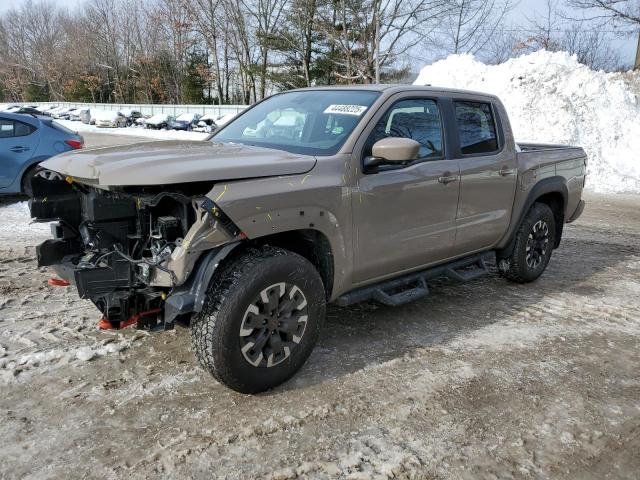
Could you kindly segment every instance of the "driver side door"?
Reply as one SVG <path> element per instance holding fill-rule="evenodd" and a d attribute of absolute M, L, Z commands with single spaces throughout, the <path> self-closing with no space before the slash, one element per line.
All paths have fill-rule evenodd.
<path fill-rule="evenodd" d="M 454 245 L 456 229 L 456 215 L 459 191 L 459 168 L 457 160 L 450 158 L 446 144 L 442 116 L 442 109 L 437 100 L 431 98 L 411 97 L 394 101 L 373 120 L 373 126 L 359 152 L 359 163 L 357 185 L 352 196 L 352 205 L 354 221 L 354 284 L 368 283 L 444 260 L 450 256 Z M 398 164 L 382 166 L 371 172 L 362 171 L 362 161 L 367 155 L 371 155 L 371 148 L 376 141 L 388 137 L 402 137 L 414 139 L 421 144 L 419 158 Z"/>

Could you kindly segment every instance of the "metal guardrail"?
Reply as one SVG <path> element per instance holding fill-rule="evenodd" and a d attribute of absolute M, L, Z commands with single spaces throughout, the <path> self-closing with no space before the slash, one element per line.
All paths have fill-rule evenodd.
<path fill-rule="evenodd" d="M 52 105 L 77 108 L 85 107 L 94 110 L 116 111 L 128 109 L 138 110 L 145 115 L 153 115 L 161 113 L 176 116 L 182 113 L 194 113 L 216 115 L 225 115 L 231 113 L 237 113 L 248 107 L 245 105 L 220 105 L 158 104 L 135 104 L 113 103 L 91 103 L 69 102 L 36 102 L 30 103 L 26 102 L 23 104 Z"/>

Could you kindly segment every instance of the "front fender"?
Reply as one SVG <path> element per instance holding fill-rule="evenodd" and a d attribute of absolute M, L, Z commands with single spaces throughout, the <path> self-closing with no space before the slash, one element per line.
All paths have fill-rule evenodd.
<path fill-rule="evenodd" d="M 335 182 L 342 177 L 332 172 L 322 174 L 314 169 L 310 174 L 263 178 L 217 184 L 207 196 L 233 221 L 247 238 L 256 239 L 274 234 L 300 230 L 317 230 L 327 238 L 331 247 L 334 263 L 334 281 L 332 290 L 333 296 L 349 288 L 352 257 L 348 254 L 351 231 L 351 215 L 349 190 L 343 183 Z"/>
<path fill-rule="evenodd" d="M 175 288 L 167 298 L 164 305 L 164 320 L 165 324 L 171 324 L 176 318 L 179 315 L 197 312 L 201 311 L 204 304 L 206 293 L 212 278 L 220 262 L 230 254 L 241 242 L 236 242 L 212 249 L 200 257 L 196 263 L 193 271 L 185 283 Z"/>

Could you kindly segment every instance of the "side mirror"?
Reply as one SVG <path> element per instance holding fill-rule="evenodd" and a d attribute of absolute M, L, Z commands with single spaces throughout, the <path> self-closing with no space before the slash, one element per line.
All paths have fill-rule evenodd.
<path fill-rule="evenodd" d="M 399 137 L 390 137 L 379 140 L 372 146 L 372 156 L 364 158 L 364 168 L 373 169 L 382 164 L 387 163 L 396 163 L 408 161 L 418 158 L 420 148 L 420 144 L 416 141 L 412 139 Z"/>

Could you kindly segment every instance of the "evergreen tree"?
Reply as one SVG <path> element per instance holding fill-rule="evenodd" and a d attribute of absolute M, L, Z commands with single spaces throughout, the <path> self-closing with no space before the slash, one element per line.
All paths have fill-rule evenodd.
<path fill-rule="evenodd" d="M 24 97 L 26 102 L 41 102 L 49 100 L 49 95 L 47 90 L 46 85 L 43 85 L 34 83 L 30 83 L 26 86 Z"/>
<path fill-rule="evenodd" d="M 201 104 L 205 102 L 205 92 L 208 86 L 208 64 L 206 55 L 199 52 L 194 52 L 189 55 L 187 67 L 182 84 L 182 98 L 185 103 L 197 104 Z"/>

